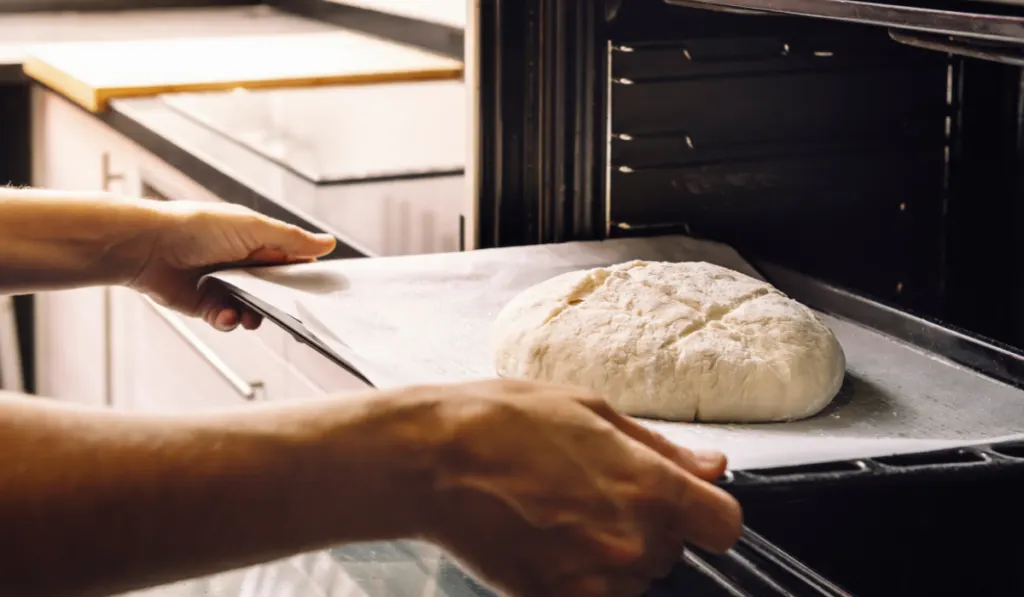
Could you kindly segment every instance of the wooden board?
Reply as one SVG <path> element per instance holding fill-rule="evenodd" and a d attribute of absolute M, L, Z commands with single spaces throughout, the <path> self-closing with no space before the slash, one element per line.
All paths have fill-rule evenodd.
<path fill-rule="evenodd" d="M 462 77 L 463 67 L 461 61 L 349 31 L 339 30 L 330 32 L 275 35 L 50 44 L 32 48 L 23 65 L 25 73 L 91 111 L 103 111 L 111 99 L 156 95 L 173 92 L 223 90 L 241 87 L 248 88 L 286 87 L 428 79 L 450 79 Z"/>
<path fill-rule="evenodd" d="M 281 12 L 264 5 L 193 8 L 178 8 L 117 11 L 0 13 L 0 64 L 12 64 L 20 67 L 32 48 L 46 44 L 75 42 L 138 41 L 203 37 L 228 37 L 332 32 L 338 30 L 337 26 Z"/>

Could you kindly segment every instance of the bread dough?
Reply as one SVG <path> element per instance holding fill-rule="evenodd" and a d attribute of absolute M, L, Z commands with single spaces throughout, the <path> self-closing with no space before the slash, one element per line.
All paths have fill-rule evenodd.
<path fill-rule="evenodd" d="M 704 262 L 675 263 L 634 261 L 607 267 L 562 274 L 527 289 L 509 302 L 496 318 L 493 335 L 494 362 L 499 376 L 585 386 L 602 393 L 618 411 L 634 416 L 677 421 L 730 422 L 767 422 L 805 418 L 818 413 L 833 400 L 843 381 L 846 356 L 832 331 L 807 307 L 791 299 L 771 285 L 735 271 Z"/>

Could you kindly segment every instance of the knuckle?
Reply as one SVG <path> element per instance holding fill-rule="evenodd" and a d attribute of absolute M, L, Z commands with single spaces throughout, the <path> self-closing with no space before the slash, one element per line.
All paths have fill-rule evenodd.
<path fill-rule="evenodd" d="M 638 534 L 629 534 L 624 536 L 606 538 L 600 542 L 599 548 L 601 560 L 614 568 L 630 569 L 640 565 L 645 559 L 647 552 L 647 543 L 644 537 Z"/>
<path fill-rule="evenodd" d="M 649 518 L 664 516 L 666 509 L 676 510 L 686 508 L 692 495 L 689 480 L 683 475 L 669 466 L 657 461 L 654 465 L 636 469 L 637 483 L 632 496 L 637 511 Z"/>
<path fill-rule="evenodd" d="M 585 387 L 577 386 L 573 388 L 573 394 L 577 400 L 595 408 L 604 409 L 615 412 L 612 408 L 610 403 L 605 396 L 595 390 Z"/>
<path fill-rule="evenodd" d="M 509 394 L 521 394 L 536 391 L 537 385 L 535 382 L 531 382 L 527 380 L 515 379 L 499 379 L 489 383 L 497 392 Z"/>

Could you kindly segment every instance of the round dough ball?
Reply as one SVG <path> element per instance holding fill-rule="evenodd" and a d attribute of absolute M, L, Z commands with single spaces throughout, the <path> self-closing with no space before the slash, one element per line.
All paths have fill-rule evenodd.
<path fill-rule="evenodd" d="M 677 421 L 728 422 L 766 422 L 799 419 L 817 414 L 835 397 L 844 379 L 845 355 L 832 330 L 807 307 L 791 299 L 771 285 L 735 271 L 704 262 L 673 263 L 633 261 L 613 266 L 563 274 L 527 289 L 506 305 L 495 321 L 493 344 L 495 366 L 499 376 L 584 386 L 600 392 L 620 412 L 634 416 Z"/>

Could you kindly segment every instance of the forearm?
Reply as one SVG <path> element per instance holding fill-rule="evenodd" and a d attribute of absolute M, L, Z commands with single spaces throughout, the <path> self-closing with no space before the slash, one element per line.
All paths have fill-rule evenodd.
<path fill-rule="evenodd" d="M 417 407 L 400 406 L 394 395 L 383 394 L 376 398 L 270 406 L 227 413 L 171 418 L 79 409 L 23 400 L 0 400 L 0 595 L 102 595 L 258 563 L 338 543 L 419 535 L 427 514 L 422 510 L 432 457 L 426 442 L 416 436 Z"/>
<path fill-rule="evenodd" d="M 144 240 L 169 221 L 155 202 L 123 200 L 107 194 L 6 188 L 0 187 L 0 279 L 0 293 L 10 294 L 79 286 L 122 283 L 128 280 L 145 258 L 148 247 Z"/>

